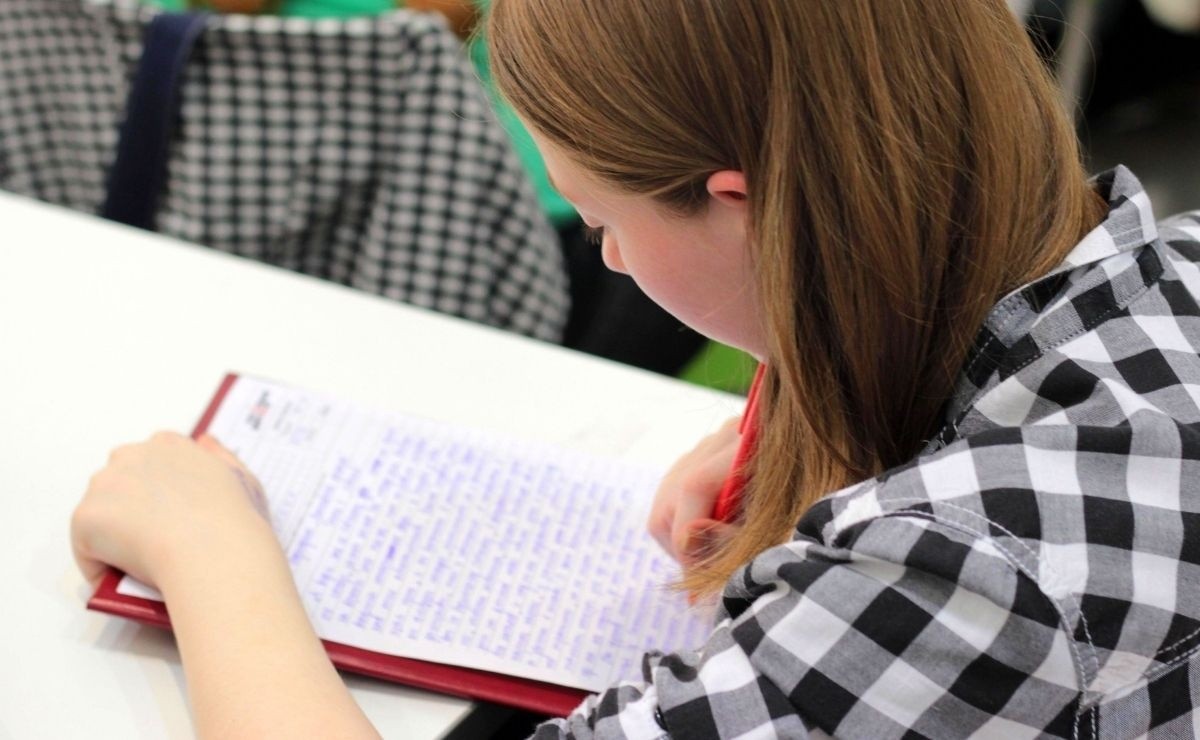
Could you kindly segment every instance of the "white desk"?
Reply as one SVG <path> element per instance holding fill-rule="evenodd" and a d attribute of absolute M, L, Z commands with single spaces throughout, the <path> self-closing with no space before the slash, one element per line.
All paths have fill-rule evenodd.
<path fill-rule="evenodd" d="M 0 193 L 0 582 L 5 590 L 0 609 L 0 738 L 171 738 L 192 736 L 179 656 L 169 634 L 84 610 L 87 591 L 70 558 L 68 519 L 89 478 L 116 444 L 144 438 L 159 427 L 188 432 L 226 370 L 267 376 L 386 407 L 666 463 L 740 407 L 737 399 L 503 333 L 434 315 L 271 268 Z M 432 738 L 444 734 L 471 712 L 471 703 L 347 675 L 353 693 L 386 738 Z"/>

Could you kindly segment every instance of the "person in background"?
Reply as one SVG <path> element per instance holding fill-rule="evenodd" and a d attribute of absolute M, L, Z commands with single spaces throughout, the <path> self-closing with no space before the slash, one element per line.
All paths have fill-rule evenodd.
<path fill-rule="evenodd" d="M 615 686 L 537 730 L 537 738 L 786 737 L 1179 737 L 1194 732 L 1200 626 L 1200 212 L 1157 223 L 1137 177 L 1123 167 L 1087 179 L 1070 119 L 1028 36 L 1001 0 L 844 0 L 802 3 L 671 0 L 495 0 L 488 28 L 494 79 L 532 134 L 559 189 L 596 233 L 603 258 L 686 324 L 755 355 L 765 368 L 740 436 L 732 424 L 704 441 L 665 477 L 651 512 L 650 531 L 684 565 L 682 585 L 700 599 L 721 595 L 714 631 L 696 650 L 647 656 L 640 679 Z M 171 610 L 200 735 L 370 737 L 373 731 L 336 675 L 305 617 L 280 547 L 253 503 L 254 484 L 240 463 L 214 442 L 165 433 L 118 451 L 92 482 L 72 521 L 74 554 L 89 581 L 111 564 L 161 589 Z"/>
<path fill-rule="evenodd" d="M 572 307 L 563 338 L 564 346 L 669 375 L 678 374 L 704 344 L 704 337 L 690 330 L 652 301 L 626 276 L 606 271 L 575 209 L 559 194 L 548 178 L 542 157 L 525 127 L 493 86 L 487 58 L 486 34 L 477 25 L 492 0 L 145 0 L 159 7 L 171 11 L 204 10 L 226 13 L 259 14 L 269 13 L 302 18 L 345 18 L 378 15 L 399 7 L 445 15 L 450 28 L 466 43 L 468 53 L 536 193 L 543 212 L 557 232 L 563 250 L 571 286 Z M 729 380 L 736 387 L 739 378 Z"/>
<path fill-rule="evenodd" d="M 271 13 L 294 17 L 319 18 L 340 18 L 378 15 L 405 3 L 394 0 L 146 0 L 157 6 L 171 11 L 202 10 L 224 13 L 255 14 Z M 474 13 L 464 12 L 463 4 L 454 0 L 415 0 L 406 4 L 413 9 L 442 11 L 452 23 L 473 24 Z"/>

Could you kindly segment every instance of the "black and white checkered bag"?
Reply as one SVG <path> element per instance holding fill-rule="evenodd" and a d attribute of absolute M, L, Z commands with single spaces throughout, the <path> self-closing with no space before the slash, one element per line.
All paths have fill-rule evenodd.
<path fill-rule="evenodd" d="M 420 306 L 553 341 L 560 339 L 568 308 L 566 277 L 557 243 L 456 38 L 436 18 L 400 10 L 376 18 L 317 20 L 238 16 L 212 16 L 187 65 L 181 83 L 181 110 L 171 138 L 166 181 L 155 216 L 157 231 Z M 0 188 L 93 213 L 104 201 L 134 71 L 141 55 L 144 28 L 157 12 L 133 0 L 1 0 L 0 5 Z"/>

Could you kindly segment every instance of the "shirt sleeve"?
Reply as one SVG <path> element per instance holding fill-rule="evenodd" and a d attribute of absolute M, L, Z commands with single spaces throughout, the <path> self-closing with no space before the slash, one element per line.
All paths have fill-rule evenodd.
<path fill-rule="evenodd" d="M 826 736 L 900 737 L 910 730 L 928 737 L 962 737 L 979 731 L 1001 737 L 1072 733 L 1078 707 L 1077 661 L 1054 604 L 987 533 L 971 532 L 919 513 L 882 515 L 842 534 L 834 545 L 802 537 L 760 555 L 726 590 L 725 603 L 732 616 L 719 623 L 703 647 L 694 652 L 646 656 L 643 683 L 620 685 L 588 700 L 569 717 L 540 726 L 536 738 L 734 738 Z"/>

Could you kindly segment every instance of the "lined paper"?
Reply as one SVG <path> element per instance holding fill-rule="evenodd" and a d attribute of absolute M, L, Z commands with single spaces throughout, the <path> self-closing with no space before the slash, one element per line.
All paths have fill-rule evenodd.
<path fill-rule="evenodd" d="M 678 568 L 645 533 L 644 519 L 662 471 L 444 423 L 367 409 L 337 399 L 252 378 L 238 378 L 208 429 L 261 479 L 270 504 L 272 524 L 286 552 L 308 614 L 322 638 L 383 653 L 500 672 L 595 691 L 618 680 L 638 677 L 644 651 L 695 648 L 712 628 L 707 616 L 689 608 L 685 598 L 663 587 L 678 575 Z M 121 592 L 147 595 L 126 578 Z"/>

